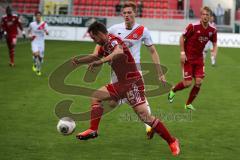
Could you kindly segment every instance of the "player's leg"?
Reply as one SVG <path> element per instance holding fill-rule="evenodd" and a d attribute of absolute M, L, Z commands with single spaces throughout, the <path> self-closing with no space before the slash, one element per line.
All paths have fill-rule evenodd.
<path fill-rule="evenodd" d="M 147 104 L 145 103 L 138 105 L 134 107 L 133 108 L 135 112 L 144 123 L 146 123 L 153 128 L 154 132 L 158 133 L 168 144 L 170 148 L 173 155 L 176 156 L 180 153 L 180 149 L 178 140 L 172 136 L 168 130 L 162 122 L 157 118 L 156 118 L 150 114 L 147 108 Z"/>
<path fill-rule="evenodd" d="M 147 138 L 150 139 L 152 139 L 154 134 L 154 132 L 151 126 L 149 126 L 146 122 L 145 125 L 147 134 Z M 146 98 L 146 104 L 148 113 L 151 114 L 151 109 L 148 101 Z"/>
<path fill-rule="evenodd" d="M 9 55 L 10 61 L 9 65 L 12 67 L 15 65 L 14 62 L 15 46 L 17 41 L 17 38 L 15 37 L 7 37 L 7 44 L 9 51 Z"/>
<path fill-rule="evenodd" d="M 186 109 L 188 109 L 195 110 L 195 109 L 192 104 L 193 101 L 197 96 L 200 90 L 201 85 L 204 77 L 205 72 L 204 70 L 204 66 L 203 62 L 199 62 L 199 63 L 195 65 L 194 72 L 195 82 L 193 87 L 190 92 L 189 97 L 186 103 L 185 108 Z"/>
<path fill-rule="evenodd" d="M 180 91 L 191 86 L 192 84 L 192 65 L 188 62 L 184 62 L 186 63 L 182 64 L 182 68 L 183 80 L 181 81 L 173 87 L 171 91 L 169 92 L 168 97 L 169 102 L 172 103 L 174 99 L 176 91 Z"/>
<path fill-rule="evenodd" d="M 98 135 L 98 129 L 101 118 L 102 115 L 104 110 L 102 105 L 102 101 L 111 100 L 112 100 L 112 98 L 107 88 L 107 87 L 104 86 L 96 91 L 92 94 L 91 102 L 91 106 L 90 123 L 90 128 L 83 132 L 79 133 L 78 133 L 76 137 L 81 140 L 86 140 L 92 138 L 96 138 Z"/>
<path fill-rule="evenodd" d="M 37 72 L 36 70 L 37 75 L 41 75 L 42 74 L 41 70 L 43 62 L 44 54 L 44 46 L 40 46 L 42 45 L 38 46 L 38 50 L 39 50 L 37 58 L 37 64 L 36 62 L 37 66 L 36 64 L 37 68 Z"/>
<path fill-rule="evenodd" d="M 37 44 L 34 42 L 31 43 L 32 54 L 33 66 L 32 64 L 32 69 L 35 73 L 37 71 L 37 67 L 38 59 L 39 53 L 40 55 L 39 50 Z"/>
<path fill-rule="evenodd" d="M 216 62 L 216 56 L 218 55 L 214 54 L 213 50 L 211 50 L 211 62 L 212 66 L 215 66 Z"/>

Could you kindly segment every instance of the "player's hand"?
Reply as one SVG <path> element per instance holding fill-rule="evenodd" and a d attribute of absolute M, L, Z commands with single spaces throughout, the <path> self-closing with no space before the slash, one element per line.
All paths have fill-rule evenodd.
<path fill-rule="evenodd" d="M 95 67 L 99 66 L 103 64 L 103 61 L 102 60 L 98 60 L 96 61 L 95 61 L 89 64 L 88 70 L 92 71 L 93 72 Z"/>
<path fill-rule="evenodd" d="M 180 55 L 181 64 L 182 62 L 184 64 L 187 59 L 186 55 L 184 51 L 182 51 Z"/>
<path fill-rule="evenodd" d="M 30 39 L 32 41 L 37 37 L 35 36 L 31 36 Z"/>
<path fill-rule="evenodd" d="M 75 56 L 72 60 L 72 64 L 75 66 L 79 64 L 79 62 L 77 58 Z"/>
<path fill-rule="evenodd" d="M 24 39 L 26 39 L 26 35 L 25 31 L 22 31 L 22 35 Z"/>

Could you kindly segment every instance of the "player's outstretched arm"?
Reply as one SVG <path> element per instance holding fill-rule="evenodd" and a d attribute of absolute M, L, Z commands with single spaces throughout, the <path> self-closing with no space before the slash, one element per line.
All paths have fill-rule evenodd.
<path fill-rule="evenodd" d="M 79 58 L 75 57 L 72 59 L 72 63 L 73 65 L 84 64 L 88 64 L 93 62 L 99 60 L 99 58 L 98 53 L 94 53 L 90 54 L 86 56 Z"/>
<path fill-rule="evenodd" d="M 182 34 L 180 37 L 180 51 L 181 49 L 180 55 L 180 59 L 182 64 L 184 64 L 186 60 L 186 56 L 184 48 L 184 44 L 185 38 Z"/>
<path fill-rule="evenodd" d="M 109 62 L 113 59 L 114 56 L 121 54 L 123 54 L 123 49 L 121 45 L 117 45 L 113 51 L 112 53 L 107 56 L 102 58 L 102 59 L 95 61 L 89 64 L 89 68 L 87 68 L 91 71 L 92 71 L 95 69 L 93 68 L 101 65 L 104 63 Z"/>
<path fill-rule="evenodd" d="M 159 80 L 163 81 L 161 82 L 166 82 L 166 80 L 160 65 L 160 58 L 158 53 L 154 45 L 150 45 L 152 46 L 147 46 L 148 49 L 151 55 L 152 60 L 155 65 L 156 63 L 156 69 L 158 74 Z"/>
<path fill-rule="evenodd" d="M 214 57 L 216 57 L 218 49 L 217 44 L 217 42 L 214 42 L 213 45 L 213 51 L 212 52 Z"/>

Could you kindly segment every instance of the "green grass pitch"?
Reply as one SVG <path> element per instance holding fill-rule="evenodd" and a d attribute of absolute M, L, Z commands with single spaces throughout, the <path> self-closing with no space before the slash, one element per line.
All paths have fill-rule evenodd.
<path fill-rule="evenodd" d="M 70 111 L 75 113 L 85 111 L 89 108 L 89 98 L 78 96 L 60 94 L 49 88 L 48 83 L 48 78 L 51 72 L 61 64 L 75 55 L 84 54 L 88 54 L 93 50 L 94 44 L 87 42 L 46 41 L 46 52 L 41 77 L 37 77 L 31 70 L 32 60 L 30 46 L 29 42 L 20 42 L 16 48 L 16 67 L 11 69 L 8 65 L 8 57 L 6 45 L 1 42 L 0 47 L 0 152 L 0 160 L 93 160 L 106 160 L 110 159 L 115 160 L 172 159 L 210 160 L 219 159 L 238 159 L 240 151 L 239 146 L 240 142 L 239 138 L 240 132 L 239 126 L 240 104 L 240 84 L 239 80 L 240 74 L 240 58 L 239 49 L 219 48 L 219 52 L 216 67 L 211 67 L 209 59 L 209 54 L 206 63 L 206 75 L 199 95 L 193 103 L 197 110 L 191 114 L 185 111 L 183 107 L 189 93 L 189 89 L 177 93 L 174 103 L 169 104 L 167 100 L 167 94 L 148 99 L 154 115 L 160 115 L 171 132 L 174 136 L 178 137 L 181 143 L 181 155 L 176 158 L 172 156 L 166 143 L 157 135 L 151 140 L 147 140 L 145 134 L 145 128 L 143 124 L 137 121 L 131 108 L 126 105 L 124 105 L 103 117 L 100 127 L 100 133 L 97 139 L 86 141 L 80 141 L 75 138 L 75 134 L 79 131 L 85 130 L 89 126 L 89 122 L 77 122 L 77 126 L 75 132 L 69 136 L 62 136 L 56 130 L 56 125 L 58 120 L 54 112 L 54 108 L 57 103 L 64 99 L 71 99 L 75 101 Z M 181 71 L 179 61 L 179 46 L 168 46 L 158 45 L 156 46 L 161 58 L 161 63 L 165 65 L 169 69 L 166 76 L 167 80 L 173 84 L 177 83 L 181 78 Z M 85 85 L 93 88 L 97 88 L 109 82 L 109 69 L 106 65 L 95 83 Z M 66 79 L 66 83 L 78 85 L 83 84 L 82 79 L 82 73 L 85 71 L 75 71 Z M 142 49 L 142 60 L 148 62 L 152 59 L 144 46 Z"/>

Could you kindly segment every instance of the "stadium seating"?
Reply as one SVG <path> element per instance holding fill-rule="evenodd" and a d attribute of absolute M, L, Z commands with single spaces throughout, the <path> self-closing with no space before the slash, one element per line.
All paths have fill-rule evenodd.
<path fill-rule="evenodd" d="M 73 10 L 72 14 L 75 16 L 101 16 L 99 17 L 106 16 L 116 16 L 115 9 L 115 5 L 120 3 L 120 0 L 73 0 Z M 149 0 L 147 1 L 142 1 L 143 3 L 143 8 L 142 17 L 147 18 L 164 18 L 183 19 L 184 17 L 182 12 L 177 12 L 176 7 L 176 2 L 178 1 L 172 0 Z M 140 1 L 141 0 L 136 0 L 136 2 Z"/>
<path fill-rule="evenodd" d="M 115 6 L 120 3 L 120 0 L 72 0 L 72 7 L 73 9 L 71 13 L 74 16 L 98 16 L 102 17 L 111 16 L 116 16 L 115 10 Z M 183 12 L 178 12 L 176 8 L 177 6 L 177 1 L 175 0 L 145 0 L 141 2 L 143 3 L 142 16 L 144 18 L 157 18 L 164 19 L 168 18 L 177 19 L 184 19 Z M 13 8 L 19 13 L 30 14 L 32 14 L 38 10 L 40 0 L 14 0 L 12 3 Z M 141 0 L 136 0 L 136 2 L 140 1 Z"/>
<path fill-rule="evenodd" d="M 37 11 L 38 11 L 39 4 L 40 0 L 15 0 L 12 2 L 12 6 L 18 13 L 23 14 L 32 14 L 36 12 Z"/>

